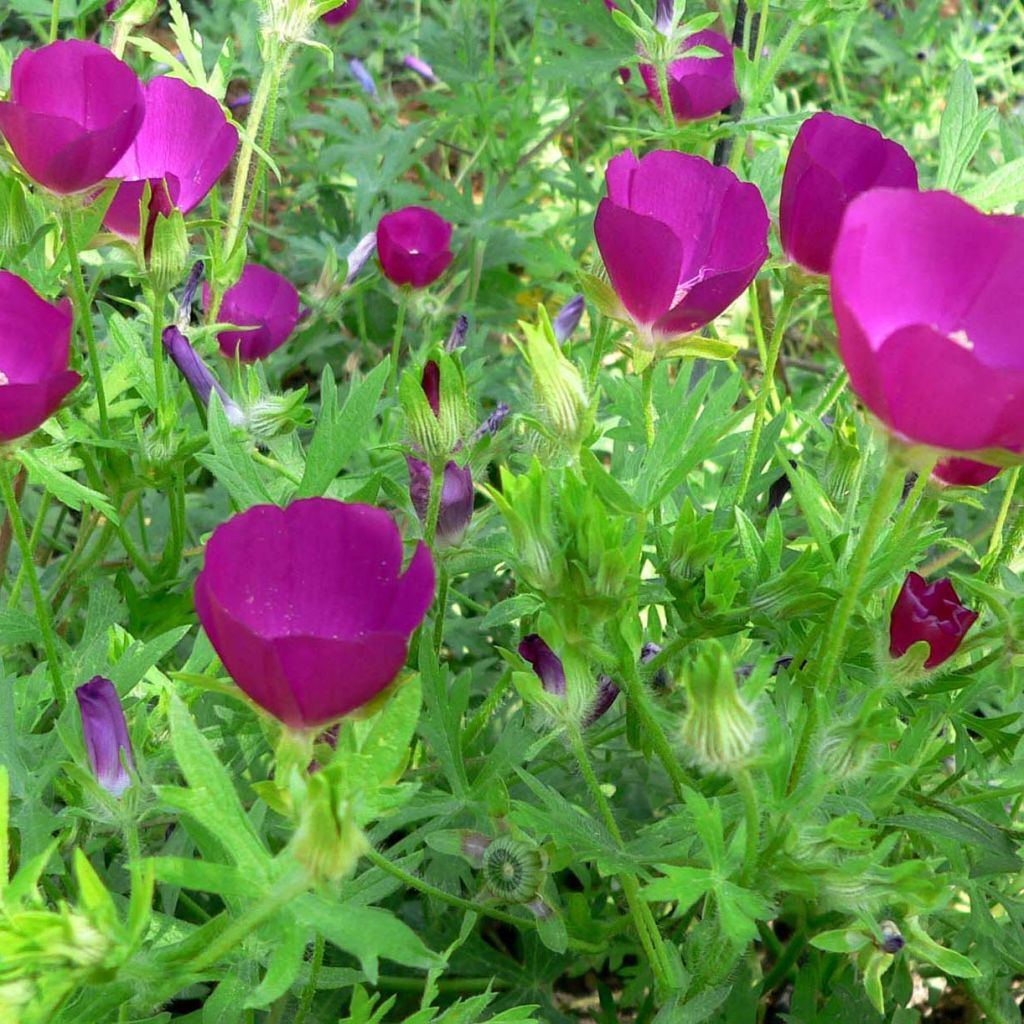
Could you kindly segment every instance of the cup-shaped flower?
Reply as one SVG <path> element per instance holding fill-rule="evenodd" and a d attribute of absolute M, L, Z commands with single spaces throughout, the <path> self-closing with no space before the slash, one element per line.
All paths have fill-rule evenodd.
<path fill-rule="evenodd" d="M 851 386 L 870 411 L 895 434 L 918 444 L 965 453 L 995 449 L 1024 450 L 1024 328 L 1018 312 L 1024 274 L 1024 217 L 984 215 L 949 193 L 875 189 L 855 199 L 848 208 L 833 256 L 830 285 L 841 355 L 850 375 Z"/>
<path fill-rule="evenodd" d="M 79 705 L 87 754 L 98 784 L 113 796 L 120 797 L 132 782 L 126 767 L 134 766 L 125 717 L 116 689 L 110 680 L 97 675 L 86 683 L 76 688 L 75 694 Z"/>
<path fill-rule="evenodd" d="M 300 319 L 300 301 L 298 291 L 286 278 L 260 265 L 247 263 L 238 282 L 226 291 L 223 297 L 219 315 L 221 321 L 250 329 L 222 331 L 218 335 L 218 342 L 223 354 L 230 358 L 238 357 L 244 363 L 264 358 L 284 344 L 292 334 Z M 210 291 L 208 285 L 204 285 L 204 307 L 209 305 Z"/>
<path fill-rule="evenodd" d="M 72 315 L 70 303 L 66 298 L 56 305 L 46 302 L 21 278 L 7 271 L 0 271 L 0 443 L 5 443 L 34 431 L 57 410 L 64 399 L 81 381 L 79 374 L 68 369 Z"/>
<path fill-rule="evenodd" d="M 321 16 L 321 20 L 325 23 L 331 25 L 337 25 L 343 23 L 356 14 L 362 0 L 346 0 L 342 4 L 328 11 Z"/>
<path fill-rule="evenodd" d="M 655 151 L 638 160 L 629 150 L 610 160 L 606 173 L 608 196 L 600 202 L 595 221 L 595 237 L 619 303 L 618 318 L 633 320 L 641 343 L 649 348 L 693 332 L 713 320 L 750 284 L 768 255 L 768 213 L 755 185 L 742 182 L 727 168 L 715 166 L 703 158 L 672 151 Z"/>
<path fill-rule="evenodd" d="M 822 111 L 804 121 L 793 142 L 784 172 L 780 205 L 780 232 L 783 248 L 790 259 L 812 273 L 828 274 L 834 247 L 844 212 L 851 201 L 863 192 L 876 187 L 918 189 L 917 167 L 904 148 L 868 125 Z"/>
<path fill-rule="evenodd" d="M 230 162 L 237 147 L 237 130 L 229 124 L 219 103 L 207 93 L 176 78 L 161 75 L 144 85 L 145 116 L 138 133 L 126 152 L 108 173 L 110 177 L 123 179 L 104 217 L 104 224 L 111 230 L 132 242 L 140 236 L 140 205 L 148 181 L 151 194 L 147 224 L 151 224 L 157 213 L 167 214 L 174 208 L 187 215 L 205 198 Z"/>
<path fill-rule="evenodd" d="M 979 487 L 985 485 L 1001 472 L 1002 467 L 987 464 L 964 458 L 951 457 L 938 460 L 932 471 L 932 479 L 944 484 L 959 487 Z"/>
<path fill-rule="evenodd" d="M 435 589 L 434 565 L 427 546 L 419 544 L 404 574 L 401 570 L 403 550 L 400 532 L 387 511 L 371 506 L 313 497 L 284 507 L 257 505 L 216 527 L 207 545 L 204 566 L 195 583 L 196 612 L 223 664 L 240 688 L 256 703 L 291 728 L 318 728 L 365 704 L 392 682 L 405 664 L 409 639 L 432 603 Z"/>
<path fill-rule="evenodd" d="M 399 285 L 410 285 L 417 288 L 427 287 L 441 276 L 454 258 L 450 248 L 453 226 L 433 211 L 420 206 L 409 206 L 381 217 L 377 229 L 377 249 L 383 271 L 388 279 Z"/>
<path fill-rule="evenodd" d="M 460 466 L 455 460 L 449 460 L 445 465 L 437 517 L 435 539 L 440 546 L 454 546 L 460 543 L 472 518 L 474 498 L 472 474 L 469 466 Z M 426 524 L 429 512 L 429 497 L 433 471 L 425 461 L 406 455 L 410 478 L 410 497 L 421 523 Z"/>
<path fill-rule="evenodd" d="M 962 604 L 950 580 L 945 578 L 929 585 L 918 573 L 910 572 L 905 580 L 891 612 L 890 623 L 890 654 L 895 658 L 902 657 L 915 642 L 926 642 L 931 651 L 923 666 L 930 670 L 950 659 L 979 615 Z"/>
<path fill-rule="evenodd" d="M 52 192 L 65 195 L 97 186 L 127 150 L 143 122 L 145 103 L 142 88 L 133 70 L 106 49 L 91 42 L 68 40 L 55 42 L 36 50 L 24 50 L 13 63 L 9 101 L 0 103 L 0 130 L 27 175 Z"/>
<path fill-rule="evenodd" d="M 713 116 L 729 107 L 739 96 L 736 84 L 733 49 L 729 40 L 721 34 L 709 29 L 692 34 L 685 39 L 680 49 L 680 57 L 672 61 L 667 69 L 670 104 L 676 119 L 682 121 L 699 120 Z M 656 70 L 652 64 L 640 64 L 639 70 L 649 95 L 660 110 L 662 102 Z M 696 46 L 714 49 L 720 56 L 714 57 L 681 56 Z"/>

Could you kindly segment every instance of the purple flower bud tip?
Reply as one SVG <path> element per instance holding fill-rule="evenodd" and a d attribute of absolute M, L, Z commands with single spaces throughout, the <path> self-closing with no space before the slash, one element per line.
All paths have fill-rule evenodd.
<path fill-rule="evenodd" d="M 245 423 L 244 413 L 230 397 L 195 350 L 188 339 L 177 327 L 172 325 L 165 328 L 162 334 L 162 342 L 168 354 L 204 406 L 208 405 L 211 393 L 215 391 L 218 395 L 229 423 L 239 427 Z"/>
<path fill-rule="evenodd" d="M 52 192 L 66 195 L 95 187 L 127 151 L 144 120 L 145 100 L 140 82 L 129 66 L 95 43 L 73 40 L 55 42 L 36 50 L 24 49 L 13 63 L 9 101 L 0 103 L 0 129 L 28 177 Z"/>
<path fill-rule="evenodd" d="M 876 187 L 917 189 L 917 172 L 915 164 L 902 146 L 886 138 L 870 126 L 822 111 L 803 122 L 791 148 L 784 173 L 780 203 L 780 232 L 783 248 L 790 259 L 812 273 L 827 274 L 831 264 L 832 254 L 846 207 L 859 194 Z"/>
<path fill-rule="evenodd" d="M 0 271 L 0 443 L 5 443 L 33 432 L 59 408 L 64 399 L 81 381 L 79 374 L 68 369 L 72 313 L 68 299 L 51 306 L 23 280 L 9 271 Z"/>
<path fill-rule="evenodd" d="M 435 596 L 435 570 L 429 549 L 420 543 L 403 573 L 403 539 L 392 517 L 381 508 L 321 498 L 299 500 L 286 507 L 257 505 L 216 527 L 207 545 L 204 565 L 193 590 L 197 615 L 227 671 L 250 699 L 291 728 L 305 729 L 325 726 L 368 702 L 393 681 L 405 665 L 410 636 L 421 623 Z"/>
<path fill-rule="evenodd" d="M 313 308 L 306 306 L 301 306 L 297 322 L 298 325 L 306 322 L 313 314 Z"/>
<path fill-rule="evenodd" d="M 675 5 L 674 0 L 656 0 L 656 5 L 654 23 L 656 30 L 661 34 L 666 35 L 671 31 L 674 19 L 674 12 Z"/>
<path fill-rule="evenodd" d="M 725 310 L 750 284 L 768 255 L 769 217 L 757 186 L 740 181 L 729 169 L 715 166 L 703 158 L 674 151 L 653 151 L 639 160 L 629 151 L 612 158 L 606 170 L 608 196 L 601 200 L 594 225 L 596 239 L 612 285 L 622 305 L 621 315 L 632 320 L 648 346 L 676 339 L 701 328 Z M 652 252 L 660 253 L 658 261 L 649 259 Z"/>
<path fill-rule="evenodd" d="M 510 413 L 510 408 L 506 403 L 502 402 L 496 406 L 494 410 L 476 430 L 469 441 L 474 444 L 486 435 L 494 436 Z"/>
<path fill-rule="evenodd" d="M 728 108 L 739 97 L 735 77 L 734 54 L 731 42 L 720 33 L 707 29 L 688 36 L 681 45 L 679 58 L 671 62 L 668 68 L 668 87 L 670 103 L 673 113 L 678 120 L 687 121 L 699 120 L 713 116 Z M 656 71 L 652 64 L 640 64 L 639 70 L 650 98 L 660 110 L 662 99 Z M 718 57 L 685 57 L 685 52 L 699 46 L 707 47 L 718 52 Z M 667 34 L 673 16 L 670 9 L 663 29 L 656 21 L 656 26 L 661 33 Z"/>
<path fill-rule="evenodd" d="M 378 224 L 376 235 L 379 258 L 385 276 L 395 284 L 420 288 L 427 287 L 441 276 L 452 261 L 453 254 L 450 248 L 453 226 L 431 210 L 418 206 L 409 206 L 383 216 Z"/>
<path fill-rule="evenodd" d="M 300 303 L 298 291 L 286 278 L 264 267 L 247 263 L 238 282 L 224 293 L 219 316 L 221 321 L 252 329 L 236 331 L 224 331 L 218 334 L 218 342 L 224 355 L 230 358 L 237 356 L 244 363 L 264 358 L 283 345 L 295 330 L 300 317 Z M 208 308 L 210 299 L 210 287 L 204 286 L 204 308 Z"/>
<path fill-rule="evenodd" d="M 342 23 L 349 19 L 357 12 L 362 0 L 347 0 L 345 2 L 323 14 L 321 20 L 327 24 L 332 25 L 337 25 Z"/>
<path fill-rule="evenodd" d="M 583 728 L 589 727 L 599 719 L 611 708 L 619 694 L 620 688 L 609 676 L 601 674 L 598 678 L 598 688 L 594 703 L 581 723 Z"/>
<path fill-rule="evenodd" d="M 968 459 L 954 458 L 939 459 L 932 472 L 933 479 L 947 485 L 961 487 L 979 487 L 988 483 L 1002 471 L 1002 467 L 989 465 Z"/>
<path fill-rule="evenodd" d="M 566 679 L 562 662 L 545 641 L 537 634 L 529 634 L 523 638 L 518 647 L 518 653 L 529 663 L 540 680 L 545 691 L 556 696 L 566 696 Z"/>
<path fill-rule="evenodd" d="M 474 491 L 471 471 L 469 466 L 460 467 L 453 459 L 445 465 L 435 536 L 436 543 L 442 547 L 454 546 L 460 543 L 472 518 L 474 499 Z M 425 525 L 428 515 L 432 472 L 428 464 L 411 456 L 406 456 L 410 475 L 410 496 L 419 519 Z"/>
<path fill-rule="evenodd" d="M 468 332 L 469 324 L 468 317 L 463 314 L 459 314 L 447 340 L 445 346 L 445 352 L 451 353 L 465 345 Z"/>
<path fill-rule="evenodd" d="M 134 767 L 130 742 L 123 710 L 115 687 L 109 679 L 97 676 L 75 690 L 80 710 L 84 738 L 88 757 L 98 784 L 113 796 L 120 797 L 131 783 L 131 778 L 122 761 L 122 752 L 127 767 Z"/>
<path fill-rule="evenodd" d="M 552 325 L 556 339 L 562 344 L 569 338 L 579 325 L 585 306 L 585 300 L 583 294 L 576 294 L 564 304 L 554 318 Z"/>
<path fill-rule="evenodd" d="M 179 322 L 184 325 L 188 325 L 191 315 L 191 308 L 200 283 L 205 272 L 205 262 L 198 259 L 193 265 L 185 285 L 183 289 L 179 306 Z"/>
<path fill-rule="evenodd" d="M 241 94 L 233 99 L 227 101 L 227 105 L 232 111 L 244 106 L 251 104 L 252 100 L 251 93 L 247 92 Z"/>
<path fill-rule="evenodd" d="M 414 55 L 410 54 L 403 57 L 403 64 L 410 69 L 432 84 L 437 82 L 437 78 L 431 66 L 426 62 Z"/>
<path fill-rule="evenodd" d="M 351 58 L 348 63 L 351 72 L 366 94 L 374 98 L 378 95 L 376 84 L 372 76 L 362 61 L 357 58 Z"/>
<path fill-rule="evenodd" d="M 935 668 L 953 655 L 979 615 L 961 603 L 950 580 L 942 579 L 930 585 L 920 575 L 912 572 L 907 576 L 892 610 L 890 624 L 890 654 L 895 658 L 901 657 L 914 643 L 923 641 L 929 644 L 930 654 L 924 664 L 927 669 Z"/>
<path fill-rule="evenodd" d="M 848 205 L 831 262 L 831 292 L 842 358 L 849 372 L 851 385 L 866 407 L 895 434 L 918 444 L 969 454 L 991 448 L 1021 451 L 1024 447 L 1024 348 L 1018 306 L 1010 297 L 1019 295 L 1024 272 L 1024 217 L 983 214 L 950 193 L 875 187 Z"/>
<path fill-rule="evenodd" d="M 347 271 L 344 283 L 346 287 L 350 286 L 363 268 L 377 247 L 377 237 L 375 232 L 369 232 L 360 239 L 347 258 Z"/>
<path fill-rule="evenodd" d="M 437 362 L 429 359 L 424 366 L 421 381 L 422 389 L 435 416 L 440 416 L 440 388 L 441 384 L 440 373 L 440 368 Z"/>

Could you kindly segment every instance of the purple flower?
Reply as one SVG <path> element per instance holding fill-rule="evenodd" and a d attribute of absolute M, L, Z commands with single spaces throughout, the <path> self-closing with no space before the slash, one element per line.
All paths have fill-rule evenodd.
<path fill-rule="evenodd" d="M 559 343 L 565 342 L 577 328 L 581 319 L 585 306 L 584 296 L 578 293 L 565 303 L 557 313 L 552 323 L 555 336 Z"/>
<path fill-rule="evenodd" d="M 930 654 L 924 664 L 925 668 L 935 668 L 953 655 L 979 614 L 962 605 L 950 580 L 942 579 L 930 585 L 919 574 L 910 572 L 900 591 L 891 613 L 890 628 L 890 654 L 895 658 L 902 656 L 916 642 L 928 642 Z"/>
<path fill-rule="evenodd" d="M 437 543 L 442 546 L 453 546 L 460 543 L 472 518 L 474 497 L 472 474 L 469 466 L 460 466 L 453 459 L 445 464 L 435 536 Z M 427 520 L 432 472 L 428 464 L 417 458 L 406 456 L 410 477 L 410 496 L 420 522 L 425 524 Z"/>
<path fill-rule="evenodd" d="M 465 314 L 459 314 L 456 319 L 445 345 L 445 352 L 452 353 L 465 344 L 469 326 L 469 320 Z"/>
<path fill-rule="evenodd" d="M 237 147 L 237 130 L 228 123 L 219 103 L 208 94 L 176 78 L 161 76 L 151 80 L 144 87 L 146 110 L 142 126 L 130 147 L 109 172 L 110 177 L 123 179 L 104 218 L 104 224 L 123 238 L 133 241 L 140 236 L 140 206 L 147 181 L 151 190 L 148 229 L 150 235 L 157 213 L 167 215 L 174 208 L 187 215 L 203 200 L 230 163 Z"/>
<path fill-rule="evenodd" d="M 985 485 L 1001 472 L 1002 467 L 994 466 L 968 459 L 952 457 L 938 460 L 932 472 L 932 478 L 944 484 L 960 487 L 977 487 Z"/>
<path fill-rule="evenodd" d="M 347 259 L 347 269 L 344 283 L 346 287 L 350 286 L 366 264 L 377 247 L 376 232 L 370 232 L 363 236 L 351 251 Z"/>
<path fill-rule="evenodd" d="M 680 50 L 681 54 L 698 46 L 708 47 L 718 52 L 721 56 L 708 58 L 680 56 L 668 65 L 668 88 L 671 108 L 677 120 L 684 121 L 699 120 L 713 116 L 729 107 L 739 96 L 736 84 L 733 48 L 729 40 L 714 30 L 704 30 L 691 35 L 684 40 Z M 655 68 L 649 64 L 640 64 L 639 70 L 651 99 L 661 109 L 662 101 Z"/>
<path fill-rule="evenodd" d="M 674 0 L 656 0 L 654 26 L 660 34 L 667 35 L 671 30 L 674 19 L 674 11 L 675 5 Z"/>
<path fill-rule="evenodd" d="M 563 664 L 547 643 L 537 634 L 529 634 L 523 638 L 518 647 L 518 653 L 529 663 L 540 680 L 545 691 L 556 696 L 566 696 L 566 679 Z"/>
<path fill-rule="evenodd" d="M 437 78 L 432 68 L 429 64 L 413 54 L 408 54 L 403 59 L 403 64 L 410 69 L 432 84 L 437 83 Z"/>
<path fill-rule="evenodd" d="M 789 258 L 810 272 L 828 275 L 833 250 L 846 207 L 858 194 L 877 187 L 917 189 L 917 172 L 915 164 L 902 146 L 884 137 L 875 128 L 822 111 L 804 121 L 793 143 L 784 172 L 780 205 L 780 232 L 783 248 Z"/>
<path fill-rule="evenodd" d="M 351 58 L 348 63 L 351 72 L 366 94 L 372 97 L 376 98 L 378 94 L 376 84 L 371 74 L 362 61 L 357 58 Z"/>
<path fill-rule="evenodd" d="M 581 722 L 581 727 L 586 728 L 593 724 L 605 714 L 612 707 L 620 692 L 620 687 L 608 676 L 603 674 L 598 677 L 598 688 L 594 703 Z"/>
<path fill-rule="evenodd" d="M 12 65 L 10 101 L 0 103 L 0 129 L 28 177 L 58 195 L 73 193 L 94 187 L 106 176 L 131 144 L 144 119 L 145 103 L 140 82 L 129 66 L 95 43 L 74 40 L 54 42 L 37 50 L 24 50 Z"/>
<path fill-rule="evenodd" d="M 122 750 L 127 767 L 135 767 L 124 714 L 116 689 L 110 680 L 96 675 L 89 682 L 77 687 L 75 692 L 81 714 L 83 733 L 89 760 L 98 784 L 115 797 L 120 797 L 131 783 L 131 778 L 122 761 Z"/>
<path fill-rule="evenodd" d="M 431 210 L 418 206 L 409 206 L 381 217 L 377 229 L 377 248 L 383 271 L 386 277 L 396 284 L 423 288 L 434 282 L 447 269 L 453 258 L 450 246 L 453 226 Z"/>
<path fill-rule="evenodd" d="M 849 373 L 852 387 L 871 412 L 897 434 L 914 442 L 956 452 L 1024 448 L 1024 348 L 1018 301 L 1024 272 L 1024 218 L 982 214 L 962 200 L 945 192 L 875 189 L 855 199 L 847 210 L 832 261 L 831 290 L 841 355 Z"/>
<path fill-rule="evenodd" d="M 435 598 L 435 573 L 429 549 L 421 543 L 402 574 L 402 537 L 387 512 L 372 506 L 316 498 L 297 501 L 285 508 L 269 505 L 255 506 L 216 527 L 207 545 L 204 566 L 196 581 L 194 593 L 197 615 L 227 671 L 248 697 L 292 729 L 320 728 L 364 704 L 391 683 L 405 664 L 409 639 Z"/>
<path fill-rule="evenodd" d="M 169 326 L 162 332 L 162 343 L 168 354 L 197 396 L 203 406 L 208 406 L 211 393 L 215 391 L 218 395 L 228 421 L 233 425 L 240 426 L 245 422 L 244 414 L 237 404 L 233 401 L 192 346 L 187 337 L 175 326 Z"/>
<path fill-rule="evenodd" d="M 224 355 L 233 359 L 236 354 L 241 361 L 249 362 L 264 358 L 286 342 L 299 322 L 300 307 L 298 291 L 286 278 L 260 265 L 247 264 L 238 282 L 225 292 L 219 315 L 221 321 L 253 329 L 224 331 L 218 334 L 218 342 Z M 210 294 L 209 287 L 204 284 L 204 307 L 208 307 Z"/>
<path fill-rule="evenodd" d="M 347 20 L 357 12 L 362 0 L 347 0 L 338 6 L 328 11 L 321 16 L 321 20 L 326 23 L 332 25 L 340 24 Z"/>
<path fill-rule="evenodd" d="M 611 159 L 606 172 L 608 196 L 600 202 L 595 221 L 595 236 L 612 285 L 623 307 L 619 316 L 631 319 L 647 347 L 691 333 L 715 319 L 750 283 L 767 257 L 768 213 L 755 185 L 742 182 L 727 168 L 715 166 L 703 158 L 672 151 L 654 151 L 639 160 L 629 151 Z"/>
<path fill-rule="evenodd" d="M 56 305 L 46 302 L 21 278 L 7 271 L 0 271 L 0 443 L 6 443 L 34 431 L 58 409 L 64 399 L 81 381 L 80 375 L 68 369 L 72 315 L 70 303 L 66 298 Z"/>

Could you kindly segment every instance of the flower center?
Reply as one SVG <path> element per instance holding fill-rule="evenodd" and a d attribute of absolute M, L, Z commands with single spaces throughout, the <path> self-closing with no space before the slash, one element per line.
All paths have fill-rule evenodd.
<path fill-rule="evenodd" d="M 950 340 L 967 351 L 972 351 L 974 347 L 974 343 L 969 337 L 966 330 L 962 329 L 952 332 L 949 336 Z"/>
<path fill-rule="evenodd" d="M 0 386 L 9 384 L 9 379 L 6 374 L 0 371 Z"/>

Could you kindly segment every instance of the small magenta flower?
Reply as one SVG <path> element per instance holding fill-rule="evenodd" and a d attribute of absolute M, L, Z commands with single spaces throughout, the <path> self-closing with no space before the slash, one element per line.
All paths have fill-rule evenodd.
<path fill-rule="evenodd" d="M 238 282 L 225 292 L 219 315 L 221 322 L 252 328 L 248 330 L 229 330 L 218 333 L 218 340 L 222 353 L 229 358 L 237 357 L 245 363 L 264 358 L 283 345 L 295 330 L 300 318 L 300 303 L 298 291 L 286 278 L 260 265 L 247 264 Z M 208 307 L 210 294 L 209 287 L 204 284 L 204 306 Z"/>
<path fill-rule="evenodd" d="M 220 400 L 228 422 L 238 427 L 245 423 L 245 414 L 215 378 L 209 368 L 194 349 L 189 339 L 174 325 L 166 327 L 162 333 L 162 344 L 179 371 L 196 394 L 203 406 L 208 406 L 211 393 L 216 392 Z"/>
<path fill-rule="evenodd" d="M 453 255 L 450 246 L 453 230 L 453 226 L 431 210 L 418 206 L 409 206 L 381 217 L 377 229 L 377 248 L 384 275 L 395 284 L 423 288 L 428 286 L 440 277 L 452 261 Z"/>
<path fill-rule="evenodd" d="M 831 292 L 841 351 L 853 389 L 870 411 L 898 437 L 955 453 L 981 452 L 986 449 L 1024 450 L 1024 336 L 1017 302 L 1024 276 L 1024 217 L 983 214 L 950 193 L 878 188 L 859 196 L 848 207 L 832 259 Z"/>
<path fill-rule="evenodd" d="M 0 103 L 0 129 L 28 177 L 56 194 L 69 194 L 92 188 L 103 180 L 132 143 L 144 119 L 145 101 L 139 80 L 131 68 L 98 44 L 76 40 L 57 41 L 37 50 L 24 50 L 12 64 L 10 100 Z"/>
<path fill-rule="evenodd" d="M 328 11 L 321 16 L 321 20 L 327 24 L 332 25 L 337 25 L 346 21 L 356 13 L 362 1 L 363 0 L 346 0 L 342 4 Z"/>
<path fill-rule="evenodd" d="M 146 110 L 142 126 L 128 150 L 109 172 L 109 177 L 123 179 L 104 217 L 104 224 L 120 236 L 134 242 L 140 235 L 140 206 L 147 181 L 151 191 L 148 223 L 150 227 L 158 212 L 167 215 L 174 208 L 187 215 L 204 199 L 228 166 L 237 148 L 238 132 L 227 120 L 219 103 L 207 93 L 176 78 L 163 76 L 152 79 L 144 87 Z"/>
<path fill-rule="evenodd" d="M 366 703 L 391 683 L 405 664 L 410 636 L 423 619 L 435 596 L 435 572 L 429 548 L 419 543 L 404 574 L 402 538 L 394 521 L 383 509 L 314 497 L 287 506 L 257 505 L 217 526 L 207 545 L 204 566 L 196 581 L 194 593 L 197 615 L 227 671 L 251 700 L 294 729 L 320 728 Z"/>
<path fill-rule="evenodd" d="M 845 210 L 853 199 L 867 190 L 878 187 L 918 189 L 917 167 L 904 148 L 868 125 L 822 111 L 803 122 L 792 145 L 784 173 L 780 203 L 780 232 L 783 248 L 789 258 L 812 273 L 828 274 L 833 250 Z"/>
<path fill-rule="evenodd" d="M 712 117 L 729 107 L 739 96 L 736 84 L 733 47 L 726 37 L 712 30 L 705 30 L 687 36 L 679 51 L 681 55 L 698 46 L 706 47 L 717 51 L 720 56 L 707 58 L 680 56 L 668 65 L 668 88 L 671 108 L 678 121 L 693 121 Z M 639 70 L 650 97 L 660 110 L 663 105 L 655 67 L 646 63 L 640 65 Z"/>
<path fill-rule="evenodd" d="M 529 634 L 523 638 L 518 647 L 518 652 L 533 668 L 545 691 L 556 696 L 565 696 L 567 689 L 565 672 L 562 662 L 546 642 L 537 634 Z"/>
<path fill-rule="evenodd" d="M 21 278 L 7 271 L 0 271 L 0 443 L 6 443 L 33 432 L 59 408 L 64 399 L 81 381 L 80 375 L 68 369 L 72 315 L 70 303 L 66 298 L 56 305 L 46 302 Z"/>
<path fill-rule="evenodd" d="M 950 659 L 979 615 L 962 604 L 950 580 L 945 578 L 929 585 L 918 573 L 910 572 L 906 578 L 891 612 L 890 627 L 890 654 L 895 658 L 901 657 L 915 643 L 924 641 L 929 645 L 930 655 L 924 663 L 924 668 L 931 669 Z"/>
<path fill-rule="evenodd" d="M 944 484 L 959 487 L 979 487 L 985 485 L 1001 472 L 1002 468 L 968 459 L 952 457 L 939 460 L 933 468 L 932 478 Z"/>
<path fill-rule="evenodd" d="M 115 797 L 120 797 L 132 782 L 126 767 L 133 768 L 134 762 L 124 714 L 116 689 L 110 680 L 96 675 L 89 682 L 77 687 L 75 692 L 79 705 L 87 754 L 98 784 Z"/>
<path fill-rule="evenodd" d="M 639 160 L 629 150 L 611 160 L 606 171 L 608 196 L 600 201 L 595 222 L 596 239 L 612 285 L 620 303 L 619 318 L 632 320 L 644 346 L 650 348 L 700 329 L 724 311 L 750 284 L 768 255 L 768 214 L 757 186 L 740 181 L 729 169 L 715 166 L 703 158 L 672 151 L 653 151 Z"/>

